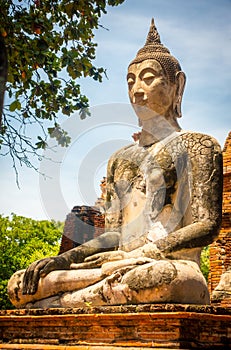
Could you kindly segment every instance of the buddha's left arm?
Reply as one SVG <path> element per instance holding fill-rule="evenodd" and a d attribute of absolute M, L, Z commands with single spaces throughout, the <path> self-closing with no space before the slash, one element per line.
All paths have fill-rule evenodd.
<path fill-rule="evenodd" d="M 214 139 L 206 135 L 195 134 L 195 140 L 192 138 L 193 145 L 188 149 L 189 159 L 188 178 L 189 184 L 189 202 L 187 205 L 187 210 L 183 213 L 182 228 L 168 234 L 166 237 L 155 242 L 156 245 L 166 257 L 170 253 L 185 249 L 202 247 L 212 243 L 219 233 L 222 215 L 222 188 L 223 180 L 222 155 L 220 147 Z M 179 178 L 178 195 L 178 201 L 181 197 L 186 198 L 185 193 L 184 184 L 181 189 Z M 182 193 L 179 192 L 182 188 Z"/>

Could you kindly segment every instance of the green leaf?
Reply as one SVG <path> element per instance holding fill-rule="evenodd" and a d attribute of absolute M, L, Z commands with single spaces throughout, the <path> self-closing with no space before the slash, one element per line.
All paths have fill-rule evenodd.
<path fill-rule="evenodd" d="M 69 116 L 70 114 L 70 106 L 64 106 L 62 109 L 62 113 Z"/>
<path fill-rule="evenodd" d="M 20 110 L 21 109 L 21 105 L 20 101 L 16 100 L 10 104 L 9 110 L 12 112 L 13 112 L 17 109 Z"/>
<path fill-rule="evenodd" d="M 39 135 L 38 137 L 39 141 L 35 144 L 38 149 L 45 149 L 47 146 L 47 142 L 46 144 L 45 140 L 43 140 Z"/>
<path fill-rule="evenodd" d="M 77 74 L 73 67 L 70 65 L 68 65 L 67 68 L 67 70 L 70 76 L 74 79 L 78 78 L 77 77 Z"/>
<path fill-rule="evenodd" d="M 65 11 L 69 17 L 70 16 L 73 14 L 73 10 L 74 4 L 75 3 L 71 2 L 70 3 L 65 5 Z"/>

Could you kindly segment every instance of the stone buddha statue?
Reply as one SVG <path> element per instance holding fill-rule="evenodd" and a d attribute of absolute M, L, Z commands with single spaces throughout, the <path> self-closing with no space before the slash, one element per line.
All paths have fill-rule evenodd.
<path fill-rule="evenodd" d="M 144 303 L 175 303 L 208 304 L 210 300 L 206 282 L 200 270 L 200 257 L 201 249 L 212 242 L 218 234 L 221 220 L 222 186 L 222 160 L 220 147 L 214 138 L 200 133 L 182 131 L 177 121 L 181 114 L 181 104 L 185 82 L 185 76 L 178 62 L 162 44 L 153 19 L 144 47 L 139 50 L 134 60 L 129 64 L 127 78 L 130 100 L 141 126 L 141 132 L 134 134 L 134 143 L 124 147 L 113 154 L 108 163 L 107 178 L 105 233 L 98 237 L 58 256 L 35 261 L 25 270 L 16 272 L 11 278 L 8 285 L 9 297 L 16 307 L 36 308 L 53 307 L 85 307 L 88 302 L 91 306 L 99 305 L 133 304 Z"/>

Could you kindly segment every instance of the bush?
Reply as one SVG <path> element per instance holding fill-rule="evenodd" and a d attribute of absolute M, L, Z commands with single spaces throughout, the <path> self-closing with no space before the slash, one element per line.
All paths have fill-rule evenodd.
<path fill-rule="evenodd" d="M 58 222 L 45 220 L 41 221 L 37 221 L 32 219 L 12 214 L 11 218 L 0 215 L 0 249 L 1 253 L 0 262 L 1 269 L 0 270 L 0 309 L 12 309 L 13 307 L 8 298 L 7 291 L 7 283 L 12 274 L 18 270 L 24 269 L 34 261 L 49 256 L 57 255 L 59 250 L 61 235 L 62 237 L 62 224 Z"/>
<path fill-rule="evenodd" d="M 208 280 L 209 270 L 210 266 L 209 259 L 209 246 L 205 247 L 204 247 L 201 254 L 201 262 L 200 267 L 203 274 L 207 282 Z"/>

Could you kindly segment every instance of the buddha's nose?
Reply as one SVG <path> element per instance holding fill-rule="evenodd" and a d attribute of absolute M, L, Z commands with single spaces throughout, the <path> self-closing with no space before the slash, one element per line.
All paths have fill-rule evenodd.
<path fill-rule="evenodd" d="M 143 89 L 140 88 L 136 90 L 133 95 L 133 101 L 132 101 L 135 105 L 136 103 L 138 104 L 142 102 L 145 102 L 147 98 Z"/>

